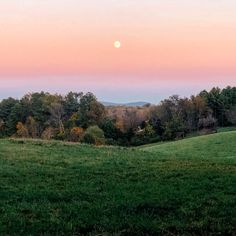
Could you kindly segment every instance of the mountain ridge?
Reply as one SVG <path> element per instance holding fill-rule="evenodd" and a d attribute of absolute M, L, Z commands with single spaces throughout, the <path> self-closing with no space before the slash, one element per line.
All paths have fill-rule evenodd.
<path fill-rule="evenodd" d="M 122 106 L 133 107 L 137 107 L 137 106 L 139 107 L 144 106 L 148 104 L 150 104 L 150 103 L 142 101 L 133 102 L 123 103 L 118 103 L 103 101 L 100 102 L 105 106 Z"/>

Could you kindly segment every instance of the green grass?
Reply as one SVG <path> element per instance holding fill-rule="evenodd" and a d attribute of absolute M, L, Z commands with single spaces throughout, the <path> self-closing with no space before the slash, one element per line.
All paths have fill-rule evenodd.
<path fill-rule="evenodd" d="M 113 147 L 96 147 L 58 142 L 29 141 L 19 140 L 0 140 L 0 235 L 162 235 L 236 235 L 236 132 L 226 132 L 157 145 L 151 145 L 136 149 Z"/>
<path fill-rule="evenodd" d="M 223 132 L 236 131 L 236 126 L 231 126 L 229 127 L 222 127 L 217 129 L 217 132 Z"/>

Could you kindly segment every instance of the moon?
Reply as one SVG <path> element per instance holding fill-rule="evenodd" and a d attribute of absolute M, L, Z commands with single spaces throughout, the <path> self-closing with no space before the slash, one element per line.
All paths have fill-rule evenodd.
<path fill-rule="evenodd" d="M 115 41 L 114 43 L 114 47 L 118 49 L 121 47 L 121 42 L 119 41 Z"/>

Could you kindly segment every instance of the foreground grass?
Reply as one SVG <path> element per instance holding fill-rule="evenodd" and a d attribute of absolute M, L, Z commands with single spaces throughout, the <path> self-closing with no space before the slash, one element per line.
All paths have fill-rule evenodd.
<path fill-rule="evenodd" d="M 127 149 L 115 147 L 104 147 L 98 148 L 90 146 L 65 144 L 60 142 L 27 141 L 19 140 L 0 140 L 0 235 L 161 235 L 234 235 L 236 222 L 236 132 L 228 132 L 205 136 L 159 145 L 146 146 L 140 149 Z"/>

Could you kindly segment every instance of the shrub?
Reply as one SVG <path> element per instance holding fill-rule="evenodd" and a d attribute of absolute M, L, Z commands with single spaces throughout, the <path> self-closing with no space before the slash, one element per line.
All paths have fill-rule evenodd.
<path fill-rule="evenodd" d="M 81 139 L 83 135 L 84 131 L 82 128 L 78 127 L 73 127 L 70 131 L 69 138 L 68 136 L 69 141 L 75 142 L 79 142 Z"/>
<path fill-rule="evenodd" d="M 151 137 L 145 136 L 138 134 L 139 135 L 135 135 L 131 140 L 130 144 L 134 146 L 138 146 L 146 144 L 159 142 L 161 139 L 160 140 L 160 136 L 156 135 L 157 136 L 149 136 Z"/>
<path fill-rule="evenodd" d="M 42 139 L 50 140 L 51 139 L 55 136 L 56 132 L 57 131 L 53 128 L 51 127 L 47 127 L 49 128 L 46 128 L 43 132 L 41 136 Z"/>
<path fill-rule="evenodd" d="M 17 132 L 16 131 L 16 136 L 22 138 L 27 138 L 29 137 L 29 133 L 27 129 L 23 124 L 22 122 L 18 122 L 16 126 Z"/>
<path fill-rule="evenodd" d="M 89 144 L 96 144 L 96 140 L 94 136 L 94 135 L 87 133 L 85 133 L 83 137 L 82 142 Z"/>
<path fill-rule="evenodd" d="M 82 142 L 90 144 L 101 145 L 105 144 L 105 138 L 103 130 L 101 129 L 97 126 L 90 126 L 86 131 L 83 137 Z"/>
<path fill-rule="evenodd" d="M 59 133 L 58 131 L 54 137 L 56 140 L 65 140 L 66 138 L 66 133 L 63 131 L 59 131 Z"/>

